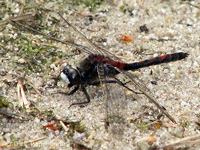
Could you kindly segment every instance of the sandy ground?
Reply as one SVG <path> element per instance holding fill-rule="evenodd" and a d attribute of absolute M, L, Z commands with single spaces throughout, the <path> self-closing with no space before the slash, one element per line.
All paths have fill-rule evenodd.
<path fill-rule="evenodd" d="M 27 4 L 23 1 L 13 2 L 6 0 L 0 3 L 0 82 L 0 94 L 1 98 L 0 111 L 0 148 L 11 149 L 105 149 L 177 149 L 200 149 L 200 26 L 200 3 L 196 1 L 166 1 L 162 0 L 150 1 L 138 1 L 126 0 L 101 2 L 100 6 L 96 4 L 86 8 L 86 2 L 79 2 L 64 1 L 52 2 L 34 1 Z M 151 91 L 157 101 L 164 106 L 175 119 L 177 123 L 172 123 L 165 115 L 159 118 L 158 110 L 145 96 L 133 94 L 116 85 L 112 85 L 112 95 L 119 101 L 119 105 L 126 104 L 125 109 L 111 108 L 114 112 L 125 111 L 125 123 L 120 127 L 124 132 L 114 133 L 105 129 L 105 122 L 106 114 L 103 102 L 104 97 L 100 87 L 91 86 L 86 87 L 91 97 L 91 103 L 84 107 L 76 106 L 68 107 L 71 103 L 85 100 L 84 94 L 80 91 L 70 96 L 55 93 L 60 90 L 65 91 L 69 90 L 61 80 L 56 88 L 51 89 L 45 88 L 54 83 L 53 77 L 58 76 L 61 69 L 67 63 L 74 66 L 87 54 L 79 49 L 48 39 L 8 20 L 9 17 L 21 24 L 26 25 L 62 40 L 72 41 L 88 47 L 93 51 L 97 51 L 87 43 L 60 18 L 56 11 L 60 11 L 61 15 L 75 26 L 89 39 L 108 51 L 113 53 L 125 62 L 130 62 L 142 60 L 164 54 L 178 52 L 186 52 L 190 54 L 186 59 L 175 62 L 140 69 L 131 73 L 138 76 Z M 26 109 L 20 106 L 17 88 L 19 79 L 22 79 L 27 100 L 32 104 L 30 108 Z M 129 43 L 121 40 L 122 35 L 127 35 L 133 38 Z M 149 32 L 141 32 L 140 27 L 145 25 Z M 66 126 L 66 131 L 61 126 L 59 121 L 63 121 Z M 126 96 L 124 104 L 120 98 Z M 9 102 L 9 107 L 4 103 Z M 117 125 L 113 130 L 117 131 Z"/>

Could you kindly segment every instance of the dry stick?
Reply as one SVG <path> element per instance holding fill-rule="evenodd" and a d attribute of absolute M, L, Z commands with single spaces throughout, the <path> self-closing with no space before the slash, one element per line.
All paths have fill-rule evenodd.
<path fill-rule="evenodd" d="M 65 126 L 66 125 L 62 122 L 64 121 L 60 121 L 61 126 L 62 126 L 66 133 L 69 129 Z"/>
<path fill-rule="evenodd" d="M 31 104 L 27 99 L 25 94 L 23 85 L 21 80 L 19 80 L 17 86 L 18 96 L 21 107 L 23 107 L 23 106 L 27 109 L 31 108 L 30 107 L 30 103 Z"/>
<path fill-rule="evenodd" d="M 190 5 L 196 8 L 200 9 L 200 5 L 196 4 L 192 4 L 191 2 L 186 2 L 186 4 Z"/>
<path fill-rule="evenodd" d="M 16 21 L 14 22 L 18 21 L 20 21 L 24 20 L 22 21 L 26 20 L 27 21 L 32 19 L 32 17 L 35 17 L 36 13 L 37 12 L 33 12 L 33 13 L 22 14 L 22 15 L 15 17 L 11 17 L 3 21 L 0 21 L 0 26 L 8 23 L 11 21 Z"/>
<path fill-rule="evenodd" d="M 176 141 L 162 147 L 169 147 L 174 146 L 178 144 L 182 144 L 180 143 L 187 144 L 185 143 L 191 141 L 189 140 L 194 140 L 199 139 L 200 141 L 200 134 L 196 134 L 198 135 L 195 135 L 184 138 L 181 139 Z"/>
<path fill-rule="evenodd" d="M 34 83 L 31 83 L 27 78 L 27 84 L 31 86 L 36 92 L 37 93 L 41 96 L 42 96 L 41 92 L 32 84 Z"/>
<path fill-rule="evenodd" d="M 32 144 L 39 141 L 43 140 L 47 137 L 43 137 L 36 139 L 23 142 L 13 142 L 4 144 L 3 147 L 8 148 L 8 147 L 13 148 L 19 146 L 23 146 L 28 144 Z M 1 144 L 0 146 L 2 146 Z"/>
<path fill-rule="evenodd" d="M 29 120 L 25 118 L 16 114 L 11 113 L 6 111 L 7 110 L 0 110 L 0 114 L 5 116 L 8 117 L 15 118 L 19 119 L 23 121 L 27 121 Z M 1 146 L 1 145 L 0 144 L 0 146 Z"/>

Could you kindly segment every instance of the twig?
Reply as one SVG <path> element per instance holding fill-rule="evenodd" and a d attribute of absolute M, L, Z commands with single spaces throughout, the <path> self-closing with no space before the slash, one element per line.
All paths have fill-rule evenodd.
<path fill-rule="evenodd" d="M 27 99 L 25 94 L 23 85 L 21 80 L 19 80 L 17 86 L 18 96 L 20 105 L 23 107 L 23 105 L 26 109 L 30 108 L 30 103 Z"/>
<path fill-rule="evenodd" d="M 176 141 L 162 147 L 169 147 L 174 146 L 180 144 L 185 144 L 190 141 L 192 140 L 196 140 L 199 139 L 200 141 L 200 134 L 196 135 L 195 135 L 187 137 L 181 139 Z"/>
<path fill-rule="evenodd" d="M 66 132 L 69 130 L 61 120 L 60 123 L 63 128 Z"/>
<path fill-rule="evenodd" d="M 191 2 L 187 2 L 187 4 L 199 9 L 200 9 L 200 5 L 196 4 L 192 4 Z"/>
<path fill-rule="evenodd" d="M 23 14 L 19 16 L 15 17 L 11 17 L 3 21 L 0 21 L 0 26 L 8 23 L 12 21 L 21 21 L 26 20 L 27 21 L 32 19 L 32 17 L 35 17 L 36 13 L 37 12 L 33 12 L 31 13 Z"/>
<path fill-rule="evenodd" d="M 10 147 L 23 146 L 23 145 L 32 144 L 45 139 L 47 137 L 43 137 L 36 139 L 23 142 L 13 142 L 5 144 L 5 142 L 3 146 L 2 144 L 2 147 L 8 147 L 6 148 Z M 1 146 L 1 145 L 0 144 L 0 146 Z"/>

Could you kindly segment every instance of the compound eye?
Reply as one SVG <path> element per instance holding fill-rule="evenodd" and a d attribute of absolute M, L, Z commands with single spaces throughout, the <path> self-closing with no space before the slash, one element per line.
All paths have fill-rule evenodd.
<path fill-rule="evenodd" d="M 63 73 L 66 75 L 68 75 L 68 71 L 65 67 L 62 72 Z"/>
<path fill-rule="evenodd" d="M 71 70 L 72 70 L 71 66 L 67 65 L 66 65 L 62 71 L 66 76 L 67 74 L 67 76 L 71 74 Z"/>
<path fill-rule="evenodd" d="M 70 69 L 69 72 L 69 76 L 70 76 L 74 79 L 77 75 L 77 71 L 74 69 Z"/>
<path fill-rule="evenodd" d="M 70 79 L 75 79 L 76 78 L 78 73 L 77 74 L 77 70 L 73 69 L 71 66 L 67 65 L 68 66 L 65 66 L 62 72 L 64 74 Z"/>
<path fill-rule="evenodd" d="M 79 84 L 80 77 L 78 72 L 79 71 L 75 69 L 68 65 L 66 66 L 65 66 L 60 75 L 61 78 L 67 83 L 68 87 L 70 87 L 76 84 Z"/>

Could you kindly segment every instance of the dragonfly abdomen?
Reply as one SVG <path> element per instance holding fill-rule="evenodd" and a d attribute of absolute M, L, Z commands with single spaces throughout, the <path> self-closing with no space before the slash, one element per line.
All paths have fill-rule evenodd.
<path fill-rule="evenodd" d="M 153 65 L 162 64 L 162 63 L 166 63 L 179 60 L 186 58 L 189 54 L 187 53 L 180 52 L 178 53 L 168 54 L 157 57 L 156 57 L 142 61 L 128 64 L 124 65 L 123 71 L 124 70 L 133 70 L 141 68 L 146 67 Z"/>

